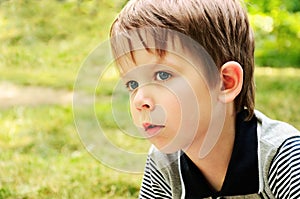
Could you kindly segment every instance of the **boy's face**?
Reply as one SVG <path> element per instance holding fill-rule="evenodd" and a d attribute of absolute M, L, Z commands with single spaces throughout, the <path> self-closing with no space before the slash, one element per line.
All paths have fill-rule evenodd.
<path fill-rule="evenodd" d="M 119 66 L 122 78 L 130 93 L 130 109 L 134 123 L 141 131 L 146 138 L 160 150 L 169 153 L 186 149 L 195 141 L 201 144 L 209 126 L 211 118 L 211 109 L 216 100 L 212 91 L 207 85 L 205 80 L 199 71 L 189 62 L 182 57 L 168 52 L 165 57 L 161 59 L 160 57 L 145 50 L 134 51 L 135 63 L 126 61 L 123 57 L 119 60 Z"/>

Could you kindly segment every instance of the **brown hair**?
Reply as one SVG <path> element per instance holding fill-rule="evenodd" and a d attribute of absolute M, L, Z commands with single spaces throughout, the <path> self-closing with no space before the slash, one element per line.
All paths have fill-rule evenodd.
<path fill-rule="evenodd" d="M 184 34 L 190 37 L 196 41 L 209 53 L 218 69 L 225 63 L 229 61 L 236 61 L 240 63 L 244 72 L 243 87 L 240 93 L 235 100 L 235 106 L 237 113 L 245 108 L 249 112 L 247 119 L 250 119 L 254 115 L 255 93 L 255 89 L 253 76 L 254 70 L 254 42 L 253 33 L 250 27 L 246 11 L 239 0 L 147 0 L 130 0 L 120 13 L 114 22 L 111 28 L 111 37 L 128 31 L 136 28 L 151 27 L 159 27 L 174 30 Z"/>

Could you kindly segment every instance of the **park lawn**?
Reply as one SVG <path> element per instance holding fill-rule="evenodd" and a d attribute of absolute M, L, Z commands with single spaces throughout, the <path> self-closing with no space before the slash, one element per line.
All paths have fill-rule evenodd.
<path fill-rule="evenodd" d="M 0 28 L 1 32 L 0 37 L 0 81 L 6 81 L 18 84 L 40 86 L 46 86 L 56 88 L 72 89 L 77 73 L 85 59 L 94 48 L 107 40 L 110 26 L 124 2 L 123 0 L 79 1 L 75 0 L 61 1 L 22 1 L 14 0 L 12 1 L 0 1 Z"/>
<path fill-rule="evenodd" d="M 72 108 L 71 104 L 67 106 L 57 105 L 53 106 L 47 105 L 23 106 L 1 109 L 0 114 L 0 198 L 136 198 L 142 175 L 121 173 L 103 165 L 88 153 L 81 142 L 74 125 Z M 123 0 L 82 1 L 0 1 L 0 27 L 1 31 L 0 40 L 0 81 L 13 83 L 17 85 L 50 87 L 56 89 L 72 90 L 76 77 L 81 65 L 92 50 L 108 37 L 109 27 L 118 10 L 122 7 Z"/>
<path fill-rule="evenodd" d="M 138 191 L 142 176 L 139 174 L 131 174 L 117 171 L 113 169 L 103 165 L 89 154 L 84 148 L 76 131 L 73 121 L 72 108 L 69 106 L 38 106 L 34 107 L 16 107 L 0 111 L 0 128 L 1 126 L 0 141 L 0 198 L 32 198 L 30 199 L 50 198 L 137 198 Z"/>
<path fill-rule="evenodd" d="M 257 67 L 255 72 L 256 84 L 256 108 L 272 118 L 284 121 L 289 123 L 300 129 L 300 104 L 299 106 L 300 98 L 300 69 L 292 68 L 281 68 Z"/>

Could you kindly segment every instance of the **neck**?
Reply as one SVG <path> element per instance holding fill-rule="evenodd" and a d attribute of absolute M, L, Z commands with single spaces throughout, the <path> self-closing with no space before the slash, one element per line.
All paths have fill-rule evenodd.
<path fill-rule="evenodd" d="M 215 191 L 220 191 L 224 182 L 227 170 L 230 160 L 233 148 L 235 136 L 235 114 L 231 111 L 227 111 L 223 127 L 220 133 L 217 133 L 218 136 L 214 142 L 213 146 L 211 146 L 209 151 L 204 155 L 206 156 L 201 155 L 201 148 L 199 151 L 199 146 L 204 146 L 206 141 L 211 142 L 211 139 L 207 139 L 204 141 L 200 139 L 195 139 L 195 141 L 185 152 L 188 156 L 193 162 L 201 171 L 206 178 L 208 182 L 212 187 Z M 211 134 L 213 132 L 208 131 L 208 134 Z"/>

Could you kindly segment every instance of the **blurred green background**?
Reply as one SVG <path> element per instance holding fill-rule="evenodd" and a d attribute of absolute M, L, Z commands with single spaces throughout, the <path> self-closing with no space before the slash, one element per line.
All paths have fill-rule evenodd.
<path fill-rule="evenodd" d="M 84 148 L 76 131 L 73 119 L 72 106 L 72 89 L 78 70 L 85 59 L 96 46 L 107 39 L 110 25 L 124 4 L 126 0 L 53 0 L 49 1 L 27 0 L 16 0 L 6 1 L 0 0 L 0 198 L 133 198 L 137 198 L 139 188 L 142 176 L 137 174 L 131 174 L 119 172 L 103 165 L 92 157 Z M 273 118 L 288 122 L 300 129 L 300 108 L 299 104 L 300 82 L 300 4 L 299 0 L 282 1 L 278 0 L 247 0 L 246 4 L 249 10 L 251 23 L 255 32 L 256 44 L 256 77 L 257 94 L 256 98 L 257 108 Z M 114 138 L 118 144 L 138 149 L 142 148 L 146 151 L 148 146 L 144 146 L 133 140 L 120 136 Z M 108 117 L 99 115 L 99 119 L 107 122 L 107 126 L 111 126 Z M 102 93 L 104 97 L 110 97 L 111 93 L 109 88 Z M 111 125 L 112 131 L 116 127 Z M 109 80 L 106 85 L 111 85 Z"/>

